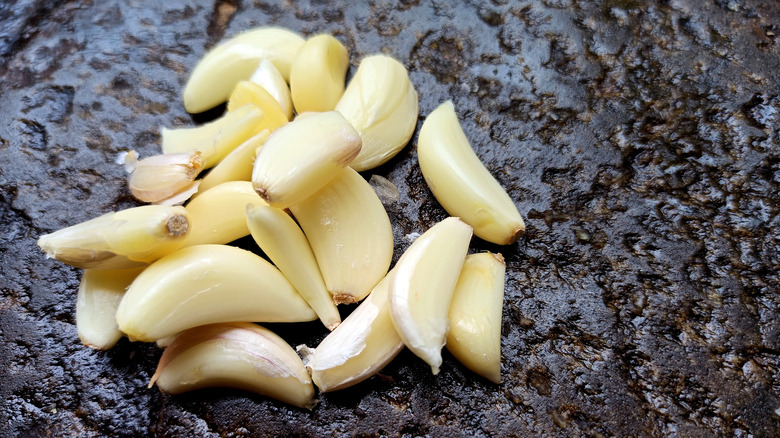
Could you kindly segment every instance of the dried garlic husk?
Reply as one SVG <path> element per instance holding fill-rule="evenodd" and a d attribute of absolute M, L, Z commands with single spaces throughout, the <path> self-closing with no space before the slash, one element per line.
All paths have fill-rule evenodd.
<path fill-rule="evenodd" d="M 179 153 L 155 155 L 138 161 L 128 179 L 128 185 L 132 193 L 138 200 L 146 202 L 157 202 L 172 196 L 191 184 L 203 168 L 203 164 L 200 151 L 196 151 L 192 153 Z"/>
<path fill-rule="evenodd" d="M 345 78 L 349 63 L 349 55 L 346 48 L 333 36 L 325 34 L 321 34 L 309 38 L 303 45 L 298 52 L 291 68 L 290 85 L 291 96 L 295 109 L 299 114 L 308 111 L 320 112 L 333 110 L 343 94 L 345 87 Z"/>

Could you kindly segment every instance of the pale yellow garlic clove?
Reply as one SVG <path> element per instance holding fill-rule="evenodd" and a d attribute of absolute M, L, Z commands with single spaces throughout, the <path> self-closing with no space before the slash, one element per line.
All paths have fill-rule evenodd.
<path fill-rule="evenodd" d="M 210 170 L 202 180 L 199 188 L 200 194 L 223 183 L 233 181 L 250 181 L 254 160 L 259 149 L 265 142 L 269 135 L 269 131 L 265 130 L 250 138 L 228 154 L 220 163 Z"/>
<path fill-rule="evenodd" d="M 316 192 L 330 181 L 346 166 L 353 160 L 360 150 L 361 142 L 359 135 L 354 129 L 338 112 L 313 113 L 297 119 L 274 131 L 259 152 L 254 165 L 252 180 L 254 188 L 272 207 L 284 208 L 302 201 Z"/>
<path fill-rule="evenodd" d="M 465 259 L 472 234 L 472 228 L 457 218 L 451 217 L 436 224 L 414 241 L 397 262 L 390 280 L 390 306 L 393 323 L 407 347 L 431 366 L 433 374 L 438 374 L 442 362 L 441 349 L 445 343 L 448 327 L 448 312 L 452 296 Z"/>
<path fill-rule="evenodd" d="M 190 225 L 190 216 L 183 207 L 146 205 L 106 214 L 94 219 L 42 236 L 38 240 L 38 246 L 50 257 L 79 268 L 92 269 L 122 269 L 145 265 L 181 247 L 188 233 Z"/>
<path fill-rule="evenodd" d="M 288 121 L 292 119 L 293 113 L 293 105 L 289 88 L 288 83 L 272 63 L 264 59 L 259 63 L 257 68 L 248 80 L 260 86 L 268 92 L 279 104 Z"/>
<path fill-rule="evenodd" d="M 392 229 L 388 215 L 373 189 L 357 172 L 350 168 L 341 169 L 337 177 L 314 195 L 289 208 L 303 230 L 313 250 L 327 287 L 337 304 L 358 302 L 363 299 L 386 274 L 392 260 L 394 245 Z"/>
<path fill-rule="evenodd" d="M 246 250 L 226 245 L 199 245 L 181 249 L 153 263 L 133 281 L 118 308 L 116 317 L 120 329 L 132 339 L 143 341 L 154 341 L 196 326 L 222 322 L 252 321 L 265 322 L 294 322 L 315 320 L 317 316 L 284 276 L 266 260 Z"/>
<path fill-rule="evenodd" d="M 482 163 L 473 150 L 458 121 L 452 102 L 448 101 L 442 104 L 427 117 L 420 131 L 417 148 L 419 165 L 427 183 L 436 198 L 449 214 L 459 217 L 474 228 L 475 235 L 489 242 L 504 245 L 513 243 L 522 236 L 525 230 L 524 222 L 514 202 Z"/>
<path fill-rule="evenodd" d="M 313 252 L 304 234 L 292 218 L 284 211 L 268 206 L 249 204 L 246 211 L 247 221 L 250 232 L 260 248 L 279 269 L 318 315 L 323 324 L 330 330 L 335 329 L 341 321 L 339 312 L 332 300 L 323 280 Z"/>
<path fill-rule="evenodd" d="M 289 119 L 283 110 L 278 101 L 261 86 L 251 81 L 242 81 L 237 84 L 228 101 L 227 108 L 228 112 L 234 111 L 248 104 L 252 104 L 258 106 L 264 113 L 261 123 L 258 129 L 266 129 L 271 132 L 287 123 Z"/>
<path fill-rule="evenodd" d="M 391 272 L 378 284 L 368 296 L 344 321 L 317 346 L 307 366 L 311 371 L 313 381 L 322 393 L 346 388 L 356 384 L 376 374 L 390 362 L 403 348 L 404 344 L 393 325 L 390 314 L 388 294 L 389 278 Z"/>
<path fill-rule="evenodd" d="M 418 98 L 416 90 L 410 81 L 405 67 L 394 59 L 385 55 L 375 55 L 363 59 L 338 103 L 336 108 L 355 128 L 359 132 L 363 142 L 363 149 L 350 166 L 359 171 L 363 171 L 379 166 L 397 154 L 409 141 L 417 124 L 418 114 Z"/>
<path fill-rule="evenodd" d="M 191 184 L 203 168 L 203 163 L 199 150 L 191 153 L 162 154 L 145 158 L 138 161 L 128 179 L 128 185 L 131 192 L 138 200 L 146 202 L 158 202 L 174 195 Z"/>
<path fill-rule="evenodd" d="M 446 347 L 457 359 L 469 369 L 495 383 L 501 383 L 500 365 L 501 361 L 501 324 L 505 282 L 505 274 L 506 266 L 503 258 L 500 254 L 480 253 L 467 256 L 460 274 L 450 306 L 449 313 L 450 328 L 447 337 Z"/>
<path fill-rule="evenodd" d="M 262 125 L 264 114 L 260 108 L 253 104 L 248 104 L 238 109 L 228 113 L 216 120 L 207 124 L 192 128 L 184 128 L 172 129 L 162 128 L 161 132 L 163 152 L 167 154 L 180 153 L 191 153 L 200 150 L 203 163 L 203 170 L 216 165 L 233 150 L 245 141 L 263 130 Z"/>
<path fill-rule="evenodd" d="M 310 111 L 321 112 L 334 110 L 345 89 L 345 78 L 349 65 L 349 55 L 346 48 L 333 36 L 325 34 L 321 34 L 309 38 L 299 50 L 291 67 L 290 80 L 290 89 L 292 99 L 296 112 L 300 113 Z"/>
<path fill-rule="evenodd" d="M 83 272 L 77 295 L 76 312 L 76 325 L 79 338 L 84 345 L 101 350 L 111 349 L 123 335 L 117 325 L 115 315 L 120 302 L 127 288 L 132 282 L 146 267 L 119 270 L 96 270 L 88 269 Z"/>
<path fill-rule="evenodd" d="M 178 335 L 166 349 L 161 358 L 157 369 L 149 385 L 157 384 L 161 391 L 172 394 L 176 394 L 204 388 L 227 387 L 250 391 L 273 398 L 298 407 L 310 409 L 314 406 L 314 389 L 310 378 L 301 360 L 290 346 L 281 338 L 269 330 L 251 323 L 224 323 L 193 328 Z"/>
<path fill-rule="evenodd" d="M 249 79 L 263 58 L 272 62 L 281 75 L 288 81 L 292 63 L 297 52 L 304 42 L 302 37 L 286 29 L 266 27 L 245 32 L 219 45 L 207 53 L 193 70 L 183 92 L 184 108 L 191 113 L 202 112 L 225 102 L 238 82 Z"/>

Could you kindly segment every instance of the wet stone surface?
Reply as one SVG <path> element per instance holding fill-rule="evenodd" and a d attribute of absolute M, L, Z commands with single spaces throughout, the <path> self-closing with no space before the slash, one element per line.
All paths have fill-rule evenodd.
<path fill-rule="evenodd" d="M 21 0 L 0 5 L 0 325 L 0 436 L 255 436 L 259 435 L 636 436 L 774 436 L 780 428 L 780 295 L 779 285 L 780 89 L 780 3 L 754 0 L 466 2 L 321 2 L 219 1 L 212 3 L 132 1 L 93 2 Z M 184 112 L 179 92 L 196 61 L 220 39 L 257 25 L 281 25 L 305 34 L 331 32 L 349 48 L 354 69 L 363 55 L 386 52 L 405 64 L 418 91 L 422 116 L 452 98 L 472 145 L 527 218 L 527 235 L 510 247 L 496 247 L 474 239 L 472 249 L 501 251 L 509 264 L 502 330 L 502 385 L 493 385 L 467 371 L 446 352 L 441 374 L 432 379 L 427 366 L 406 350 L 378 376 L 350 389 L 322 396 L 313 412 L 294 409 L 268 399 L 231 390 L 210 390 L 171 398 L 145 386 L 161 352 L 154 346 L 121 341 L 115 349 L 98 353 L 80 345 L 73 320 L 80 271 L 44 257 L 34 243 L 39 235 L 135 204 L 126 187 L 122 167 L 113 163 L 118 152 L 136 149 L 144 157 L 159 151 L 159 126 L 187 126 L 201 120 Z M 396 258 L 409 244 L 408 235 L 422 232 L 446 215 L 426 187 L 416 162 L 415 138 L 396 159 L 370 173 L 388 178 L 399 188 L 399 201 L 387 205 L 396 238 Z M 290 342 L 316 344 L 326 333 L 315 323 L 295 327 L 273 326 Z"/>

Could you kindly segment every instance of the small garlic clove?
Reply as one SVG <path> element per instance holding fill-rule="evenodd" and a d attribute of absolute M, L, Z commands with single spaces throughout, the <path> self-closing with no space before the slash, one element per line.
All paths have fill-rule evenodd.
<path fill-rule="evenodd" d="M 42 236 L 38 240 L 38 245 L 48 256 L 76 267 L 87 269 L 121 269 L 142 266 L 176 250 L 182 246 L 189 232 L 191 217 L 183 207 L 146 205 L 106 214 L 91 220 Z"/>
<path fill-rule="evenodd" d="M 287 123 L 289 119 L 279 103 L 265 88 L 251 81 L 241 81 L 236 86 L 228 101 L 227 108 L 228 112 L 235 111 L 244 106 L 250 104 L 258 106 L 264 112 L 262 121 L 258 129 L 266 129 L 271 132 Z"/>
<path fill-rule="evenodd" d="M 153 204 L 158 205 L 162 205 L 173 206 L 182 205 L 197 193 L 201 184 L 201 180 L 196 180 L 184 187 L 178 192 L 169 197 L 153 203 Z"/>
<path fill-rule="evenodd" d="M 149 385 L 157 384 L 161 391 L 172 394 L 178 394 L 193 390 L 215 387 L 229 387 L 258 393 L 298 407 L 310 409 L 315 405 L 313 385 L 303 363 L 292 348 L 281 338 L 269 330 L 251 323 L 224 323 L 193 328 L 178 335 L 166 349 L 161 358 L 157 369 Z"/>
<path fill-rule="evenodd" d="M 248 251 L 225 245 L 197 245 L 179 250 L 153 263 L 134 280 L 120 303 L 116 316 L 119 328 L 132 339 L 149 342 L 172 335 L 195 326 L 223 322 L 249 321 L 270 322 L 294 322 L 315 320 L 317 316 L 284 276 L 266 260 Z"/>
<path fill-rule="evenodd" d="M 79 338 L 84 345 L 101 350 L 111 349 L 123 335 L 117 325 L 115 315 L 119 304 L 127 288 L 132 282 L 146 267 L 119 270 L 99 270 L 87 269 L 83 272 L 77 295 L 76 312 L 76 325 Z"/>
<path fill-rule="evenodd" d="M 409 79 L 407 69 L 400 63 L 387 55 L 375 55 L 364 58 L 335 108 L 359 131 L 363 144 L 363 148 L 357 158 L 351 163 L 351 167 L 359 171 L 367 170 L 381 165 L 397 154 L 409 141 L 417 124 L 418 114 L 418 98 L 416 90 Z"/>
<path fill-rule="evenodd" d="M 467 253 L 473 229 L 458 218 L 450 217 L 436 224 L 415 240 L 397 262 L 390 280 L 390 306 L 393 323 L 407 347 L 431 366 L 433 374 L 438 374 L 442 362 L 441 349 L 445 343 L 448 327 L 448 312 L 452 296 Z"/>
<path fill-rule="evenodd" d="M 285 80 L 289 80 L 291 66 L 297 52 L 304 42 L 302 37 L 286 29 L 270 27 L 263 27 L 240 34 L 220 44 L 206 54 L 192 72 L 183 92 L 184 108 L 191 113 L 198 113 L 214 107 L 226 101 L 238 82 L 249 79 L 262 59 L 271 61 Z"/>
<path fill-rule="evenodd" d="M 501 359 L 501 324 L 505 282 L 505 261 L 501 255 L 487 252 L 467 256 L 460 274 L 449 309 L 449 319 L 450 327 L 447 337 L 446 347 L 457 359 L 469 369 L 495 383 L 501 383 L 500 367 Z"/>
<path fill-rule="evenodd" d="M 167 154 L 201 152 L 203 163 L 203 169 L 211 168 L 217 164 L 233 150 L 245 141 L 263 130 L 262 125 L 264 114 L 260 108 L 253 104 L 248 104 L 238 109 L 228 113 L 214 121 L 197 127 L 172 129 L 162 128 L 161 132 L 163 152 Z"/>
<path fill-rule="evenodd" d="M 136 199 L 146 202 L 156 202 L 170 197 L 191 184 L 203 168 L 203 163 L 199 150 L 192 153 L 180 153 L 156 155 L 138 161 L 128 179 L 129 189 Z"/>
<path fill-rule="evenodd" d="M 255 161 L 252 177 L 253 187 L 270 205 L 279 208 L 285 208 L 309 197 L 333 179 L 341 169 L 347 166 L 360 151 L 361 141 L 357 132 L 338 112 L 313 113 L 297 119 L 274 131 L 260 150 Z"/>
<path fill-rule="evenodd" d="M 524 222 L 514 202 L 481 162 L 471 147 L 458 121 L 452 102 L 448 101 L 442 104 L 427 117 L 420 131 L 417 148 L 419 165 L 426 182 L 436 198 L 448 213 L 461 219 L 473 227 L 476 236 L 493 243 L 503 245 L 511 244 L 521 237 L 525 230 Z"/>
<path fill-rule="evenodd" d="M 350 387 L 376 374 L 390 362 L 403 348 L 404 344 L 393 325 L 390 314 L 388 295 L 389 277 L 392 271 L 379 283 L 362 303 L 330 334 L 316 348 L 307 366 L 311 371 L 313 380 L 321 392 L 333 391 Z"/>
<path fill-rule="evenodd" d="M 254 161 L 257 151 L 265 142 L 269 135 L 269 131 L 265 130 L 250 138 L 228 154 L 220 163 L 210 170 L 206 176 L 202 179 L 199 189 L 201 193 L 206 191 L 223 183 L 231 181 L 250 181 Z"/>
<path fill-rule="evenodd" d="M 377 195 L 363 177 L 354 170 L 348 167 L 341 170 L 336 178 L 312 196 L 290 207 L 291 211 L 303 230 L 311 246 L 327 287 L 337 304 L 358 302 L 363 299 L 386 274 L 392 260 L 394 246 L 393 233 L 389 217 Z"/>
<path fill-rule="evenodd" d="M 262 58 L 257 68 L 250 77 L 249 81 L 260 86 L 268 92 L 279 104 L 288 121 L 292 119 L 293 113 L 293 105 L 289 87 L 285 79 L 271 62 Z"/>
<path fill-rule="evenodd" d="M 290 88 L 292 100 L 297 113 L 310 111 L 321 112 L 334 110 L 345 89 L 345 78 L 349 65 L 349 55 L 346 48 L 333 36 L 325 34 L 321 34 L 309 38 L 299 50 L 291 67 L 290 80 Z"/>

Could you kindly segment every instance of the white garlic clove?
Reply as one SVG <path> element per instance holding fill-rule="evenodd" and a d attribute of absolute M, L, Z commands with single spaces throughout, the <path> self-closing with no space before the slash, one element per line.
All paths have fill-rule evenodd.
<path fill-rule="evenodd" d="M 202 179 L 199 189 L 201 193 L 206 191 L 223 183 L 233 181 L 250 181 L 254 160 L 259 149 L 265 143 L 270 133 L 268 129 L 263 131 L 247 140 L 232 151 Z"/>
<path fill-rule="evenodd" d="M 293 105 L 289 88 L 288 83 L 272 63 L 262 58 L 259 63 L 257 68 L 248 80 L 260 86 L 268 92 L 277 102 L 280 106 L 288 121 L 292 119 L 293 113 Z"/>
<path fill-rule="evenodd" d="M 172 196 L 191 184 L 203 168 L 203 163 L 199 150 L 192 153 L 161 154 L 145 158 L 138 161 L 128 179 L 129 189 L 136 199 L 146 202 L 157 202 Z"/>
<path fill-rule="evenodd" d="M 290 77 L 290 90 L 295 109 L 299 114 L 308 111 L 321 112 L 334 110 L 345 89 L 345 78 L 349 65 L 349 55 L 346 48 L 333 36 L 325 34 L 321 34 L 309 38 L 299 50 L 292 65 Z"/>

